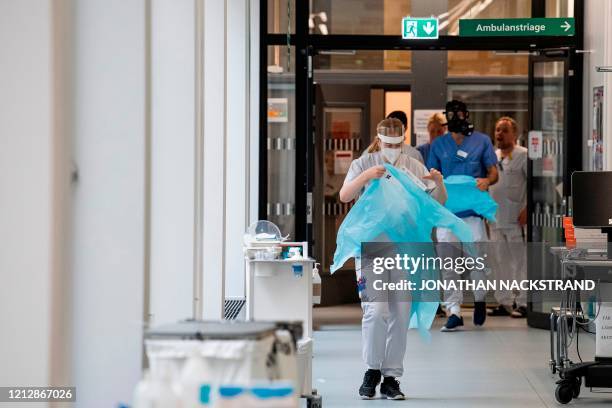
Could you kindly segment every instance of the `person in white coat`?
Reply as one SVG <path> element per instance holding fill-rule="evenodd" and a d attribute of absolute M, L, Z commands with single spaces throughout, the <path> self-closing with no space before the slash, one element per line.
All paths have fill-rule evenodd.
<path fill-rule="evenodd" d="M 502 117 L 496 122 L 495 137 L 497 146 L 496 153 L 498 160 L 499 182 L 490 188 L 490 194 L 498 205 L 496 217 L 496 222 L 490 225 L 492 247 L 494 251 L 497 270 L 495 276 L 499 279 L 526 279 L 526 249 L 522 243 L 525 241 L 523 228 L 526 224 L 527 168 L 528 150 L 517 144 L 518 134 L 518 124 L 512 117 Z M 499 316 L 526 317 L 527 311 L 527 300 L 525 291 L 515 293 L 510 290 L 497 290 L 494 295 L 499 303 L 497 308 L 489 311 L 489 316 Z"/>
<path fill-rule="evenodd" d="M 359 294 L 362 301 L 362 356 L 367 368 L 359 393 L 362 399 L 372 399 L 376 394 L 376 388 L 383 378 L 380 389 L 381 395 L 388 399 L 405 399 L 397 380 L 403 373 L 403 360 L 405 352 L 410 310 L 410 303 L 400 300 L 395 296 L 390 295 L 382 300 L 375 297 L 382 294 L 367 293 L 365 288 Z M 377 137 L 362 156 L 352 162 L 339 195 L 341 201 L 348 202 L 358 198 L 373 179 L 380 178 L 385 174 L 386 170 L 383 165 L 389 163 L 408 174 L 423 181 L 427 190 L 431 196 L 442 204 L 446 202 L 447 195 L 441 173 L 436 170 L 429 171 L 422 163 L 402 151 L 404 140 L 404 126 L 398 119 L 388 118 L 377 124 Z M 356 259 L 356 271 L 359 287 L 364 288 L 360 259 Z"/>

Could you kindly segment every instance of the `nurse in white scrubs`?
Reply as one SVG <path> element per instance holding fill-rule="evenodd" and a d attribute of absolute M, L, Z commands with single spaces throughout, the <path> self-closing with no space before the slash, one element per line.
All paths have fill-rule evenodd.
<path fill-rule="evenodd" d="M 524 245 L 524 233 L 523 228 L 526 223 L 527 167 L 528 150 L 517 144 L 518 132 L 517 122 L 511 117 L 502 117 L 496 122 L 495 139 L 497 146 L 496 153 L 498 160 L 499 182 L 490 187 L 490 194 L 498 205 L 496 217 L 497 222 L 491 224 L 491 239 L 497 265 L 496 278 L 506 280 L 519 280 L 526 279 L 526 251 Z M 526 317 L 527 311 L 527 294 L 523 291 L 514 294 L 512 290 L 497 290 L 495 296 L 500 305 L 495 309 L 489 311 L 489 315 L 496 316 L 510 315 L 517 318 Z"/>
<path fill-rule="evenodd" d="M 410 307 L 410 303 L 400 302 L 393 295 L 384 300 L 376 299 L 376 294 L 366 293 L 365 289 L 360 292 L 363 315 L 362 322 L 362 356 L 367 369 L 359 393 L 362 399 L 372 399 L 376 394 L 376 388 L 382 379 L 380 390 L 382 396 L 388 399 L 404 399 L 397 378 L 402 376 Z M 423 181 L 426 189 L 432 197 L 442 204 L 446 203 L 447 195 L 441 173 L 436 170 L 429 171 L 421 162 L 403 152 L 401 148 L 404 143 L 404 127 L 398 119 L 388 118 L 377 124 L 377 137 L 362 156 L 352 162 L 339 195 L 342 202 L 349 202 L 358 198 L 372 180 L 383 176 L 386 171 L 383 165 L 389 163 L 408 174 Z M 360 260 L 356 259 L 357 278 L 360 287 L 365 287 L 360 268 Z"/>

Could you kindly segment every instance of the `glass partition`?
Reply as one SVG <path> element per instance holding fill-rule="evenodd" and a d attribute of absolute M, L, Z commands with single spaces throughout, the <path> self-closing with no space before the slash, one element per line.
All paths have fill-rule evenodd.
<path fill-rule="evenodd" d="M 459 19 L 465 19 L 509 18 L 527 18 L 531 17 L 531 0 L 498 0 L 492 1 L 470 0 L 448 0 L 448 12 L 443 15 L 439 22 L 440 32 L 449 35 L 459 35 Z"/>
<path fill-rule="evenodd" d="M 339 70 L 371 70 L 394 71 L 409 71 L 411 67 L 411 51 L 399 50 L 350 50 L 346 51 L 321 51 L 314 61 L 314 69 Z"/>
<path fill-rule="evenodd" d="M 562 218 L 566 211 L 566 205 L 563 194 L 565 162 L 564 154 L 566 120 L 565 116 L 566 94 L 566 60 L 547 59 L 543 57 L 532 61 L 532 130 L 542 131 L 542 138 L 534 140 L 533 144 L 541 144 L 541 158 L 531 159 L 531 197 L 529 205 L 530 209 L 531 241 L 549 244 L 563 242 Z M 535 276 L 549 276 L 558 269 L 559 261 L 547 250 L 542 249 L 529 254 L 529 265 L 528 272 L 530 280 Z M 530 315 L 531 325 L 536 320 L 536 316 L 547 316 L 553 306 L 559 306 L 549 302 L 536 303 L 531 304 Z"/>
<path fill-rule="evenodd" d="M 411 14 L 411 0 L 311 0 L 310 30 L 311 34 L 350 34 L 365 35 L 369 34 L 380 35 L 401 35 L 401 18 Z"/>
<path fill-rule="evenodd" d="M 295 0 L 267 0 L 267 9 L 268 33 L 280 34 L 295 33 Z"/>
<path fill-rule="evenodd" d="M 309 26 L 311 34 L 356 34 L 397 35 L 401 34 L 400 19 L 413 13 L 412 0 L 311 0 L 310 7 Z M 531 0 L 497 0 L 493 1 L 471 0 L 448 0 L 448 8 L 441 13 L 437 10 L 427 11 L 427 5 L 419 4 L 419 12 L 414 16 L 438 16 L 440 21 L 441 34 L 458 35 L 458 19 L 495 18 L 531 18 Z M 281 34 L 295 32 L 295 0 L 267 0 L 268 33 Z M 545 17 L 574 17 L 574 0 L 545 0 Z"/>
<path fill-rule="evenodd" d="M 501 52 L 491 51 L 448 51 L 448 76 L 465 76 L 472 77 L 495 76 L 522 76 L 526 77 L 528 74 L 528 53 Z"/>
<path fill-rule="evenodd" d="M 514 84 L 448 84 L 448 99 L 458 99 L 465 102 L 470 112 L 470 120 L 475 125 L 475 129 L 493 137 L 496 121 L 503 116 L 513 117 L 519 123 L 519 143 L 525 145 L 529 118 L 528 113 L 528 89 L 527 78 L 524 78 L 524 83 Z"/>
<path fill-rule="evenodd" d="M 267 219 L 278 225 L 283 235 L 289 234 L 291 239 L 294 239 L 295 227 L 295 183 L 296 173 L 295 104 L 294 57 L 290 58 L 286 47 L 269 46 L 268 51 L 268 60 L 267 139 L 268 176 Z M 294 56 L 294 50 L 291 46 L 290 53 Z"/>
<path fill-rule="evenodd" d="M 428 17 L 432 15 L 439 17 L 441 34 L 458 35 L 458 19 L 481 18 L 531 18 L 531 0 L 497 0 L 493 1 L 471 0 L 449 0 L 447 8 L 440 11 L 433 2 L 429 7 L 425 1 L 419 4 L 410 0 L 313 0 L 311 4 L 310 29 L 312 34 L 350 34 L 401 35 L 401 18 L 412 14 L 416 17 Z M 564 0 L 555 0 L 560 3 Z M 345 12 L 350 9 L 350 13 Z"/>
<path fill-rule="evenodd" d="M 562 242 L 561 218 L 565 213 L 565 204 L 563 200 L 564 164 L 565 96 L 565 61 L 556 61 L 537 61 L 533 63 L 533 130 L 542 130 L 542 158 L 532 160 L 532 197 L 533 207 L 532 220 L 533 242 Z"/>
<path fill-rule="evenodd" d="M 546 17 L 552 18 L 569 17 L 574 17 L 574 0 L 546 0 L 545 10 L 546 14 Z"/>
<path fill-rule="evenodd" d="M 363 149 L 362 141 L 363 124 L 365 120 L 363 108 L 357 106 L 353 107 L 334 107 L 328 106 L 323 108 L 323 125 L 322 134 L 324 135 L 323 144 L 325 170 L 322 173 L 322 182 L 324 193 L 324 201 L 322 210 L 324 222 L 322 226 L 323 230 L 323 241 L 321 246 L 323 251 L 321 262 L 323 271 L 328 271 L 331 266 L 336 245 L 336 239 L 337 231 L 353 203 L 342 203 L 339 199 L 339 193 L 351 163 Z"/>

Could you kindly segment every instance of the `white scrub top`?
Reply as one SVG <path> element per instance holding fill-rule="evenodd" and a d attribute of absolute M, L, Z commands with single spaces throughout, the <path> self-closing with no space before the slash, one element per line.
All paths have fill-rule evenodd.
<path fill-rule="evenodd" d="M 492 226 L 495 228 L 509 228 L 518 226 L 518 217 L 522 209 L 526 206 L 527 188 L 527 162 L 528 150 L 521 146 L 516 145 L 511 154 L 502 159 L 500 149 L 495 150 L 498 160 L 499 179 L 497 183 L 491 186 L 489 190 L 492 197 L 498 204 L 498 208 L 496 216 L 497 222 Z"/>
<path fill-rule="evenodd" d="M 424 160 L 422 155 L 419 150 L 412 146 L 407 144 L 403 144 L 401 148 L 401 152 L 406 154 L 410 157 L 415 159 L 420 162 L 424 164 Z"/>
<path fill-rule="evenodd" d="M 402 151 L 394 166 L 406 173 L 410 173 L 415 176 L 425 184 L 430 195 L 439 202 L 445 202 L 447 198 L 446 191 L 437 187 L 433 180 L 423 179 L 423 177 L 430 174 L 423 163 L 408 155 Z M 384 159 L 381 151 L 370 153 L 366 153 L 357 159 L 353 160 L 345 179 L 344 184 L 353 180 L 366 170 L 372 167 L 387 163 Z M 361 191 L 360 194 L 369 186 L 369 181 Z"/>

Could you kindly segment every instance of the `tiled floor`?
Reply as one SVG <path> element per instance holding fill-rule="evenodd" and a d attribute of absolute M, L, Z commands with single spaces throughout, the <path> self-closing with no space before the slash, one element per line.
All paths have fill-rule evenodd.
<path fill-rule="evenodd" d="M 435 321 L 430 344 L 423 341 L 415 330 L 409 332 L 404 374 L 401 380 L 402 387 L 408 398 L 405 402 L 383 400 L 363 401 L 358 398 L 357 391 L 362 379 L 364 368 L 361 358 L 361 338 L 359 325 L 321 325 L 314 337 L 313 385 L 322 394 L 324 407 L 364 407 L 393 406 L 432 407 L 558 407 L 554 395 L 556 377 L 551 374 L 548 368 L 549 354 L 549 333 L 543 330 L 528 328 L 524 320 L 505 318 L 488 318 L 486 325 L 478 330 L 472 326 L 470 314 L 465 314 L 466 326 L 462 332 L 446 333 L 438 332 L 443 322 L 439 319 Z M 595 394 L 584 388 L 578 400 L 572 401 L 571 406 L 598 407 L 612 406 L 612 394 Z M 586 359 L 592 358 L 594 350 L 594 337 L 580 333 L 580 349 L 582 357 Z M 573 360 L 579 360 L 574 354 Z"/>

